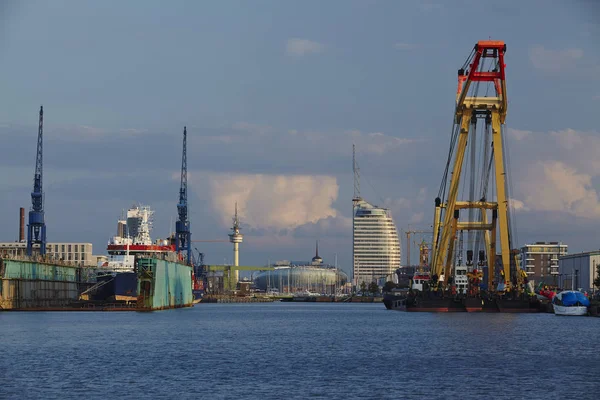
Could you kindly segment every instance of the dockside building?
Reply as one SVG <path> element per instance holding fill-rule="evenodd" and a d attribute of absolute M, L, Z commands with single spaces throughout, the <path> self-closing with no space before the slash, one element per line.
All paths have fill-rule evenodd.
<path fill-rule="evenodd" d="M 568 246 L 559 242 L 537 242 L 534 244 L 527 244 L 521 248 L 520 255 L 521 268 L 525 270 L 529 280 L 533 280 L 535 283 L 540 282 L 556 285 L 558 284 L 559 270 L 559 257 L 566 255 L 568 251 Z"/>
<path fill-rule="evenodd" d="M 388 209 L 375 206 L 360 198 L 355 198 L 353 204 L 353 284 L 359 287 L 363 282 L 368 285 L 372 282 L 382 283 L 386 281 L 397 281 L 395 271 L 400 267 L 401 257 L 400 244 L 396 226 Z"/>
<path fill-rule="evenodd" d="M 600 289 L 600 287 L 594 287 L 594 281 L 598 276 L 597 268 L 600 264 L 600 250 L 588 252 L 571 254 L 560 257 L 558 262 L 559 268 L 558 285 L 565 290 L 576 290 L 591 291 Z"/>
<path fill-rule="evenodd" d="M 91 243 L 53 243 L 46 243 L 46 254 L 49 260 L 63 261 L 71 263 L 75 265 L 92 266 L 97 266 L 97 259 L 92 255 L 93 248 Z M 27 242 L 4 242 L 0 244 L 0 256 L 4 258 L 18 258 L 25 257 L 26 254 Z M 34 252 L 37 247 L 39 253 L 39 244 L 34 244 Z"/>

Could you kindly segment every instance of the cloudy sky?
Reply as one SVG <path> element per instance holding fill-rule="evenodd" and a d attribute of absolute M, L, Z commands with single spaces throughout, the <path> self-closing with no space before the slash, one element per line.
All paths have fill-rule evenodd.
<path fill-rule="evenodd" d="M 183 125 L 188 127 L 189 198 L 193 237 L 196 241 L 226 239 L 236 200 L 239 204 L 245 236 L 240 263 L 253 266 L 280 259 L 310 259 L 317 238 L 325 261 L 333 263 L 336 253 L 341 267 L 351 272 L 352 143 L 356 144 L 364 198 L 390 208 L 399 229 L 428 229 L 447 154 L 456 89 L 456 73 L 478 39 L 505 40 L 509 104 L 507 127 L 518 245 L 542 240 L 563 241 L 574 251 L 597 249 L 600 218 L 600 129 L 597 122 L 600 109 L 600 7 L 592 1 L 518 1 L 492 2 L 468 0 L 440 1 L 147 1 L 0 1 L 0 242 L 17 240 L 19 206 L 30 208 L 39 105 L 45 106 L 44 183 L 48 241 L 92 241 L 95 253 L 103 253 L 120 212 L 138 201 L 156 209 L 154 237 L 165 236 L 176 219 Z M 231 262 L 231 246 L 225 243 L 194 243 L 210 263 Z"/>

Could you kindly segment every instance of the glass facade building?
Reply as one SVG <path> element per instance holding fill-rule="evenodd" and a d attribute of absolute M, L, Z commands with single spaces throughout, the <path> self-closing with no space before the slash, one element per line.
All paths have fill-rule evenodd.
<path fill-rule="evenodd" d="M 354 201 L 353 224 L 353 272 L 354 284 L 358 286 L 363 282 L 368 284 L 374 281 L 380 283 L 387 281 L 395 281 L 395 271 L 400 267 L 401 255 L 399 238 L 395 224 L 388 209 L 377 207 L 357 197 Z"/>
<path fill-rule="evenodd" d="M 293 293 L 305 291 L 307 290 L 314 293 L 327 294 L 334 294 L 342 288 L 348 281 L 348 275 L 341 270 L 332 266 L 326 265 L 313 265 L 309 262 L 280 262 L 275 265 L 275 270 L 260 272 L 254 279 L 254 283 L 257 288 L 264 291 L 271 291 L 276 290 L 282 293 Z"/>

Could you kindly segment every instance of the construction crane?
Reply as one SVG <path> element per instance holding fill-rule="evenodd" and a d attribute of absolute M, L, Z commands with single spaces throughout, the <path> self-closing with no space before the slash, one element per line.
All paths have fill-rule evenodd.
<path fill-rule="evenodd" d="M 410 243 L 410 239 L 411 235 L 416 234 L 430 234 L 434 233 L 432 231 L 416 230 L 410 230 L 409 226 L 409 230 L 405 231 L 406 237 L 406 264 L 407 266 L 411 266 L 410 261 L 410 250 L 411 246 Z"/>
<path fill-rule="evenodd" d="M 29 217 L 27 241 L 27 255 L 32 257 L 34 244 L 39 244 L 40 248 L 40 255 L 44 256 L 46 253 L 46 227 L 44 217 L 44 199 L 42 182 L 43 174 L 43 106 L 41 106 L 39 113 L 39 122 L 37 146 L 35 171 L 34 176 L 34 183 L 33 190 L 31 194 L 32 206 L 29 212 Z"/>
<path fill-rule="evenodd" d="M 497 235 L 501 246 L 503 284 L 497 286 L 495 290 L 508 290 L 510 281 L 510 235 L 508 198 L 506 187 L 503 147 L 503 129 L 507 112 L 507 97 L 504 56 L 507 48 L 503 41 L 478 41 L 462 68 L 458 70 L 458 85 L 451 145 L 439 194 L 435 201 L 432 250 L 432 274 L 440 278 L 444 285 L 448 282 L 458 231 L 476 231 L 485 242 L 488 270 L 488 286 L 491 290 L 494 277 Z M 466 201 L 458 199 L 459 187 L 462 181 L 464 194 L 469 183 L 469 196 Z M 468 210 L 469 219 L 465 222 L 459 222 L 462 210 Z M 467 249 L 467 255 L 478 254 L 485 257 L 484 253 Z M 483 129 L 477 132 L 478 120 L 484 120 Z M 462 168 L 466 157 L 470 162 L 470 167 Z M 490 193 L 490 176 L 495 182 Z M 476 151 L 476 145 L 480 145 L 479 152 Z M 476 195 L 476 184 L 479 190 Z"/>
<path fill-rule="evenodd" d="M 177 204 L 178 216 L 178 220 L 176 223 L 176 252 L 181 255 L 181 252 L 185 252 L 186 261 L 189 265 L 192 259 L 191 242 L 191 235 L 188 217 L 187 186 L 187 157 L 186 153 L 187 135 L 186 127 L 184 127 L 183 136 L 183 148 L 182 155 L 181 176 L 179 196 L 179 203 Z"/>

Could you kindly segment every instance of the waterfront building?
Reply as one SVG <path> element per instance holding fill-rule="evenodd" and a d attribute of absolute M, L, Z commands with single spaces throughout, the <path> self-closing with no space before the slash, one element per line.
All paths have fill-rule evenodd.
<path fill-rule="evenodd" d="M 558 285 L 565 290 L 571 290 L 572 287 L 575 290 L 581 289 L 584 291 L 592 291 L 600 289 L 594 287 L 593 281 L 598 277 L 597 270 L 597 266 L 600 265 L 600 250 L 594 251 L 565 255 L 558 258 L 559 269 Z"/>
<path fill-rule="evenodd" d="M 260 272 L 254 279 L 254 283 L 257 289 L 264 291 L 275 291 L 281 293 L 292 293 L 310 291 L 308 292 L 331 295 L 344 292 L 344 288 L 348 281 L 348 277 L 346 273 L 335 266 L 323 263 L 323 259 L 318 255 L 318 244 L 316 254 L 311 261 L 279 261 L 269 266 L 275 269 Z"/>
<path fill-rule="evenodd" d="M 543 282 L 554 285 L 558 285 L 559 267 L 559 257 L 566 255 L 568 251 L 568 246 L 559 242 L 537 242 L 534 244 L 527 244 L 520 249 L 520 267 L 526 271 L 529 280 L 536 282 Z"/>
<path fill-rule="evenodd" d="M 395 271 L 400 267 L 401 255 L 399 238 L 396 227 L 389 210 L 385 208 L 375 206 L 356 196 L 353 201 L 353 277 L 355 286 L 360 286 L 363 282 L 368 285 L 373 282 L 381 283 L 387 281 L 397 281 Z"/>
<path fill-rule="evenodd" d="M 96 266 L 96 260 L 92 255 L 92 243 L 46 243 L 46 256 L 51 260 L 60 260 L 73 263 L 75 265 L 92 266 Z M 18 258 L 26 256 L 27 242 L 4 242 L 0 244 L 0 255 L 4 258 Z M 39 244 L 34 244 L 34 250 L 37 246 L 39 250 Z"/>

